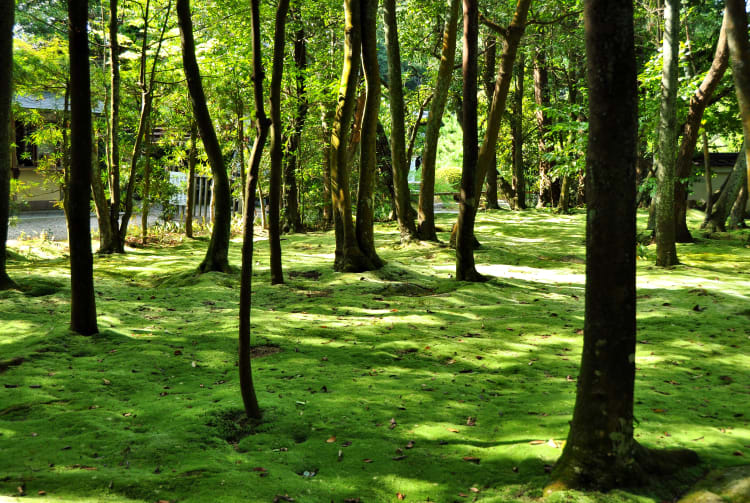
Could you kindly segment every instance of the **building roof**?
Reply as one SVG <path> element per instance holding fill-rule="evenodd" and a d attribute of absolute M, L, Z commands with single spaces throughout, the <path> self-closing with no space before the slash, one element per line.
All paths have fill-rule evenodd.
<path fill-rule="evenodd" d="M 14 97 L 14 101 L 22 108 L 30 109 L 56 111 L 63 111 L 65 107 L 65 102 L 64 97 L 60 96 L 48 91 L 44 91 L 37 95 L 18 95 Z M 92 106 L 93 113 L 100 114 L 103 112 L 103 104 L 100 102 Z"/>
<path fill-rule="evenodd" d="M 733 167 L 739 154 L 737 153 L 713 152 L 709 154 L 710 164 L 713 167 Z M 693 157 L 693 165 L 703 166 L 704 162 L 703 154 L 699 154 Z"/>

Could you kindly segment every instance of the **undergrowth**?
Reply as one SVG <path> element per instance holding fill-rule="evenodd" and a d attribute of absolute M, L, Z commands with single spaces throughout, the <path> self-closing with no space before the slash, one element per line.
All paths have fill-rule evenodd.
<path fill-rule="evenodd" d="M 495 279 L 478 285 L 454 281 L 454 252 L 443 244 L 421 243 L 400 244 L 395 224 L 377 226 L 376 241 L 387 264 L 382 270 L 359 274 L 333 273 L 333 233 L 286 235 L 283 245 L 286 284 L 270 286 L 267 241 L 257 241 L 253 283 L 254 378 L 265 419 L 254 425 L 243 420 L 237 373 L 237 310 L 239 273 L 196 275 L 195 270 L 205 252 L 206 240 L 162 240 L 154 245 L 94 259 L 100 334 L 88 338 L 68 332 L 69 294 L 66 250 L 36 249 L 27 241 L 10 255 L 9 272 L 23 290 L 0 295 L 0 495 L 59 501 L 255 501 L 342 502 L 431 501 L 529 502 L 540 498 L 550 467 L 559 456 L 573 408 L 582 338 L 584 297 L 584 215 L 497 211 L 478 215 L 478 271 Z M 641 245 L 638 266 L 638 344 L 635 416 L 637 440 L 649 447 L 689 447 L 699 453 L 704 468 L 743 465 L 750 454 L 748 324 L 750 253 L 742 233 L 718 241 L 703 239 L 677 248 L 682 264 L 668 271 L 653 266 L 654 246 Z M 554 495 L 553 502 L 669 502 L 685 487 L 679 482 L 640 490 Z M 238 271 L 240 243 L 235 239 L 229 254 Z M 450 215 L 440 217 L 439 227 L 451 229 Z"/>

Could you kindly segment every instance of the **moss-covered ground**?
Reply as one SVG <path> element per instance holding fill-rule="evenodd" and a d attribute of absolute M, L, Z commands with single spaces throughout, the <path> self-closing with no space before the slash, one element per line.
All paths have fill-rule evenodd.
<path fill-rule="evenodd" d="M 82 338 L 67 331 L 69 311 L 68 267 L 62 244 L 26 241 L 13 246 L 8 269 L 25 291 L 0 293 L 0 500 L 37 499 L 46 501 L 343 502 L 509 502 L 538 500 L 566 434 L 573 407 L 582 339 L 584 299 L 584 213 L 565 216 L 533 211 L 518 213 L 499 211 L 479 215 L 476 232 L 483 245 L 475 254 L 479 270 L 495 279 L 479 285 L 454 281 L 454 251 L 440 244 L 420 243 L 399 246 L 396 225 L 378 225 L 375 239 L 387 266 L 376 272 L 345 274 L 332 272 L 333 233 L 286 235 L 283 242 L 286 285 L 269 286 L 267 242 L 257 241 L 253 301 L 254 376 L 265 420 L 256 426 L 243 422 L 236 363 L 238 275 L 194 274 L 207 245 L 206 239 L 132 250 L 124 256 L 96 257 L 95 274 L 100 335 Z M 654 246 L 640 248 L 636 401 L 637 439 L 649 447 L 687 447 L 698 451 L 705 469 L 747 464 L 750 457 L 750 355 L 750 254 L 745 233 L 678 246 L 681 265 L 666 271 L 653 266 Z M 606 494 L 560 493 L 548 499 L 553 502 L 663 502 L 689 487 L 685 480 L 661 486 Z M 240 243 L 234 240 L 230 259 L 238 267 Z M 445 214 L 439 224 L 448 231 L 453 217 Z"/>

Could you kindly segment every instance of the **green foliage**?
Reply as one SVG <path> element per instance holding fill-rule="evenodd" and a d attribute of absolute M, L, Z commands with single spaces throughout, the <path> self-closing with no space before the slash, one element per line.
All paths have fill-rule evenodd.
<path fill-rule="evenodd" d="M 450 166 L 436 168 L 436 187 L 447 187 L 449 188 L 446 190 L 455 191 L 460 189 L 462 170 L 460 167 Z"/>

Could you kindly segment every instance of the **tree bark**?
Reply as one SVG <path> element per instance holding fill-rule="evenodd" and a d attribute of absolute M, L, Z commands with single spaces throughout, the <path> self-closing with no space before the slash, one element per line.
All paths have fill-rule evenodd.
<path fill-rule="evenodd" d="M 523 55 L 522 54 L 516 67 L 516 77 L 514 81 L 514 93 L 512 107 L 511 125 L 512 137 L 512 168 L 513 174 L 512 178 L 513 196 L 511 203 L 513 209 L 520 210 L 526 208 L 525 199 L 525 184 L 523 150 L 523 96 L 525 68 Z"/>
<path fill-rule="evenodd" d="M 714 203 L 712 179 L 712 170 L 709 151 L 708 136 L 704 127 L 702 131 L 703 142 L 702 149 L 704 164 L 704 176 L 706 187 L 706 207 L 705 214 L 710 216 L 712 209 Z"/>
<path fill-rule="evenodd" d="M 463 0 L 463 52 L 462 67 L 463 85 L 462 89 L 463 101 L 463 160 L 458 222 L 456 228 L 456 279 L 460 281 L 481 281 L 485 279 L 476 271 L 474 259 L 474 223 L 481 185 L 476 182 L 481 179 L 478 173 L 479 168 L 478 163 L 477 94 L 478 15 L 478 5 L 476 0 Z"/>
<path fill-rule="evenodd" d="M 228 258 L 231 218 L 231 201 L 228 178 L 221 151 L 207 106 L 199 69 L 195 55 L 195 46 L 189 0 L 177 0 L 177 11 L 181 37 L 183 64 L 195 118 L 204 144 L 213 177 L 215 210 L 214 223 L 208 248 L 204 260 L 199 266 L 199 271 L 204 273 L 209 271 L 230 272 Z"/>
<path fill-rule="evenodd" d="M 388 68 L 389 94 L 388 92 L 391 114 L 391 128 L 390 143 L 395 195 L 396 211 L 402 243 L 417 238 L 416 227 L 411 215 L 411 208 L 408 181 L 408 175 L 411 159 L 406 158 L 406 133 L 402 75 L 401 70 L 401 59 L 398 35 L 395 0 L 384 0 L 384 22 Z"/>
<path fill-rule="evenodd" d="M 677 138 L 676 109 L 679 38 L 679 0 L 666 0 L 664 14 L 665 26 L 663 48 L 663 66 L 661 84 L 661 101 L 658 132 L 658 144 L 654 159 L 657 176 L 655 233 L 656 249 L 656 266 L 670 267 L 678 263 L 675 234 L 676 230 L 674 209 L 676 173 L 676 142 Z"/>
<path fill-rule="evenodd" d="M 289 138 L 286 154 L 284 173 L 286 223 L 290 232 L 298 233 L 304 230 L 298 203 L 299 192 L 297 182 L 297 168 L 300 151 L 302 131 L 304 127 L 309 106 L 306 94 L 305 74 L 307 67 L 307 48 L 304 28 L 301 27 L 295 31 L 294 54 L 297 108 L 293 123 L 293 131 Z"/>
<path fill-rule="evenodd" d="M 657 476 L 682 461 L 697 462 L 697 456 L 691 451 L 681 451 L 670 454 L 644 449 L 633 438 L 633 407 L 635 372 L 636 314 L 635 250 L 636 240 L 635 211 L 635 169 L 637 153 L 637 68 L 634 49 L 633 2 L 626 0 L 590 0 L 585 3 L 585 21 L 589 98 L 589 139 L 587 151 L 587 191 L 586 295 L 583 350 L 573 419 L 565 448 L 552 473 L 552 482 L 545 490 L 545 495 L 557 490 L 576 488 L 609 489 L 642 482 L 650 475 Z"/>
<path fill-rule="evenodd" d="M 269 240 L 271 284 L 284 284 L 282 264 L 282 253 L 280 241 L 281 225 L 280 213 L 282 198 L 282 164 L 283 160 L 282 137 L 283 126 L 281 122 L 281 93 L 286 32 L 286 19 L 289 7 L 289 0 L 279 0 L 276 11 L 270 94 L 271 137 L 270 148 L 270 159 L 271 163 L 269 189 Z"/>
<path fill-rule="evenodd" d="M 324 146 L 323 151 L 323 198 L 322 221 L 322 226 L 326 229 L 330 228 L 333 223 L 334 217 L 333 202 L 333 194 L 331 188 L 331 168 L 333 160 L 333 137 L 332 132 L 333 130 L 335 110 L 331 107 L 326 107 L 321 104 L 321 121 L 323 136 L 322 141 Z"/>
<path fill-rule="evenodd" d="M 121 88 L 118 34 L 118 0 L 110 0 L 109 26 L 110 50 L 110 79 L 109 140 L 109 158 L 108 163 L 109 173 L 108 180 L 110 196 L 108 223 L 101 219 L 99 221 L 100 231 L 106 224 L 110 228 L 108 233 L 111 237 L 109 242 L 102 242 L 98 253 L 124 253 L 124 236 L 120 236 L 120 211 L 122 207 L 120 180 L 120 157 L 119 138 L 120 122 L 119 113 L 121 100 L 120 95 L 120 86 Z"/>
<path fill-rule="evenodd" d="M 743 126 L 744 144 L 744 152 L 746 157 L 750 157 L 750 41 L 748 37 L 748 25 L 745 4 L 742 0 L 726 0 L 727 19 L 726 30 L 731 59 L 733 77 L 740 110 L 740 114 Z M 750 161 L 746 167 L 746 184 L 750 184 Z"/>
<path fill-rule="evenodd" d="M 375 178 L 377 171 L 377 157 L 376 152 L 378 116 L 380 105 L 381 87 L 377 51 L 377 0 L 362 0 L 360 9 L 362 32 L 362 63 L 366 86 L 365 108 L 362 120 L 360 166 L 360 171 L 357 202 L 356 237 L 360 249 L 375 269 L 381 267 L 384 263 L 377 254 L 374 242 L 374 200 Z M 399 182 L 395 182 L 398 209 L 398 199 L 404 195 L 398 191 Z M 408 220 L 408 182 L 406 188 L 406 217 Z M 415 228 L 412 221 L 411 229 Z"/>
<path fill-rule="evenodd" d="M 246 414 L 249 418 L 259 419 L 263 416 L 258 403 L 253 381 L 251 362 L 251 322 L 253 246 L 255 200 L 254 196 L 258 180 L 260 162 L 270 126 L 270 121 L 266 116 L 263 104 L 263 87 L 264 73 L 262 65 L 259 12 L 260 8 L 260 0 L 251 0 L 251 22 L 253 83 L 256 135 L 250 159 L 250 169 L 246 180 L 247 184 L 244 190 L 243 223 L 243 242 L 241 254 L 242 260 L 240 282 L 239 326 L 238 337 L 238 348 L 240 388 Z"/>
<path fill-rule="evenodd" d="M 726 222 L 732 210 L 733 205 L 739 196 L 741 187 L 747 183 L 747 166 L 746 157 L 741 151 L 729 176 L 722 187 L 718 198 L 713 205 L 711 213 L 707 214 L 702 226 L 712 232 L 726 232 Z"/>
<path fill-rule="evenodd" d="M 746 227 L 745 221 L 745 217 L 748 200 L 748 183 L 743 183 L 739 193 L 734 203 L 730 214 L 729 225 L 728 224 L 729 229 L 738 229 Z M 746 172 L 745 176 L 747 176 Z"/>
<path fill-rule="evenodd" d="M 70 169 L 68 214 L 71 279 L 71 330 L 82 335 L 90 335 L 98 333 L 93 275 L 93 257 L 91 249 L 90 216 L 90 190 L 92 167 L 92 127 L 88 35 L 87 31 L 88 13 L 88 0 L 68 0 L 71 104 L 71 164 Z"/>
<path fill-rule="evenodd" d="M 550 107 L 549 80 L 545 52 L 541 49 L 537 49 L 534 64 L 534 95 L 537 108 L 535 114 L 538 131 L 538 147 L 540 155 L 539 162 L 539 192 L 537 208 L 542 208 L 547 204 L 553 204 L 552 189 L 552 184 L 549 173 L 552 167 L 551 163 L 545 156 L 553 151 L 553 147 L 547 139 L 547 134 L 550 123 L 549 117 L 545 114 L 544 108 Z"/>
<path fill-rule="evenodd" d="M 188 178 L 186 204 L 186 218 L 185 222 L 186 228 L 186 237 L 193 238 L 193 217 L 195 202 L 195 170 L 197 154 L 196 143 L 198 133 L 197 124 L 193 118 L 190 122 L 190 147 L 188 157 Z M 244 205 L 248 203 L 243 200 Z"/>
<path fill-rule="evenodd" d="M 444 28 L 441 57 L 425 134 L 424 147 L 422 156 L 421 179 L 418 214 L 418 230 L 420 240 L 438 241 L 435 227 L 434 214 L 434 192 L 437 149 L 439 133 L 450 87 L 454 64 L 456 45 L 458 18 L 462 0 L 450 0 L 448 17 Z"/>
<path fill-rule="evenodd" d="M 107 250 L 112 246 L 113 240 L 112 230 L 110 224 L 110 206 L 107 197 L 102 179 L 102 163 L 100 159 L 99 150 L 96 132 L 94 131 L 92 145 L 92 168 L 91 185 L 92 197 L 94 201 L 97 218 L 99 224 L 99 239 L 100 243 L 99 250 Z"/>
<path fill-rule="evenodd" d="M 151 170 L 151 158 L 152 138 L 153 130 L 151 124 L 150 116 L 146 127 L 145 140 L 145 156 L 142 202 L 141 217 L 142 245 L 146 246 L 148 235 L 148 220 L 150 208 Z"/>
<path fill-rule="evenodd" d="M 5 290 L 17 287 L 7 273 L 7 251 L 6 246 L 10 212 L 10 184 L 12 163 L 11 159 L 11 130 L 14 126 L 11 113 L 12 94 L 13 46 L 13 32 L 15 8 L 15 0 L 11 0 L 3 3 L 0 7 L 0 75 L 3 75 L 0 79 L 0 290 Z"/>
<path fill-rule="evenodd" d="M 491 102 L 494 89 L 494 77 L 496 69 L 497 35 L 490 31 L 485 38 L 484 70 L 482 77 L 485 93 L 488 103 Z M 487 175 L 486 200 L 486 205 L 488 209 L 499 209 L 498 198 L 498 187 L 497 156 L 488 170 Z"/>
<path fill-rule="evenodd" d="M 690 100 L 688 115 L 682 131 L 682 138 L 677 156 L 675 194 L 674 200 L 675 208 L 675 241 L 681 243 L 693 242 L 686 220 L 687 210 L 687 195 L 688 183 L 680 181 L 691 177 L 693 157 L 701 128 L 701 124 L 704 112 L 709 103 L 729 64 L 729 51 L 726 36 L 726 20 L 727 14 L 725 13 L 713 61 L 709 70 L 698 88 Z M 710 181 L 710 165 L 707 174 Z M 712 193 L 709 189 L 708 196 Z"/>
<path fill-rule="evenodd" d="M 360 249 L 355 233 L 350 192 L 348 156 L 349 132 L 357 99 L 356 94 L 361 63 L 362 32 L 361 27 L 360 0 L 344 0 L 345 18 L 345 36 L 342 75 L 339 89 L 338 102 L 333 122 L 330 158 L 330 176 L 334 223 L 336 242 L 334 269 L 341 272 L 359 272 L 372 269 L 374 266 Z"/>

